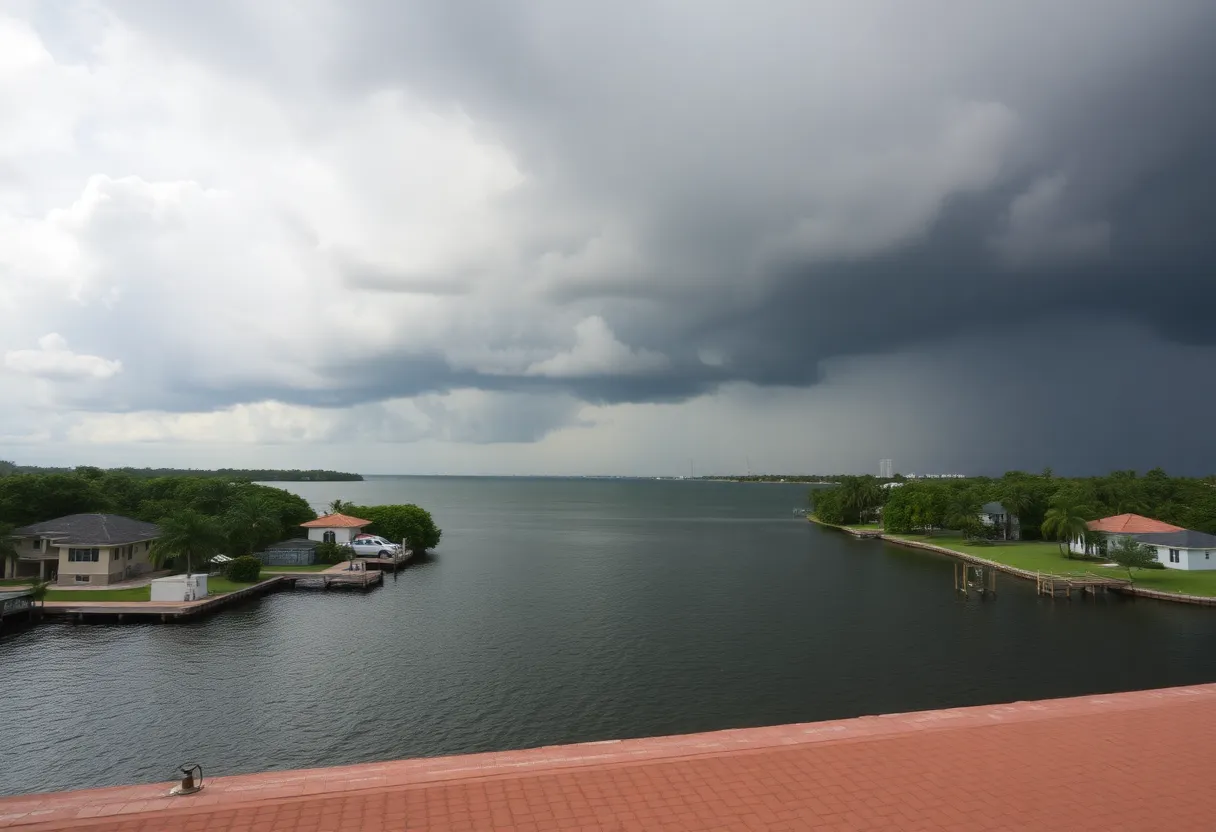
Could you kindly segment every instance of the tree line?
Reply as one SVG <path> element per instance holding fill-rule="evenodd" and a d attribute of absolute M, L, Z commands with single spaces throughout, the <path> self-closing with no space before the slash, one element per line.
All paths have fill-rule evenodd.
<path fill-rule="evenodd" d="M 1038 475 L 1014 470 L 1001 477 L 906 481 L 898 487 L 887 487 L 874 476 L 844 476 L 834 486 L 812 489 L 810 497 L 815 515 L 826 523 L 846 525 L 881 519 L 884 528 L 895 533 L 924 532 L 948 528 L 979 537 L 992 531 L 978 520 L 982 505 L 996 501 L 1019 519 L 1022 539 L 1060 539 L 1062 535 L 1084 536 L 1086 520 L 1126 513 L 1140 514 L 1185 528 L 1216 534 L 1216 478 L 1172 477 L 1158 467 L 1142 475 L 1126 469 L 1102 477 L 1071 478 L 1055 477 L 1049 468 Z"/>
<path fill-rule="evenodd" d="M 283 489 L 238 479 L 192 476 L 144 477 L 117 470 L 82 467 L 67 473 L 32 474 L 20 473 L 0 477 L 0 560 L 17 556 L 10 535 L 14 528 L 63 516 L 84 513 L 113 513 L 159 525 L 161 534 L 150 553 L 154 565 L 176 563 L 190 570 L 216 554 L 251 555 L 272 543 L 302 535 L 301 524 L 317 517 L 305 499 Z M 442 533 L 426 510 L 414 505 L 357 506 L 337 501 L 330 508 L 373 521 L 368 531 L 395 541 L 405 540 L 412 550 L 421 551 L 437 546 Z"/>
<path fill-rule="evenodd" d="M 118 473 L 146 479 L 170 476 L 181 476 L 215 478 L 233 481 L 263 482 L 278 481 L 289 482 L 312 481 L 363 481 L 361 474 L 319 469 L 235 469 L 231 468 L 211 469 L 145 468 L 126 467 L 103 469 L 86 466 L 73 468 L 65 467 L 25 466 L 6 460 L 0 460 L 0 477 L 17 474 L 69 474 L 84 471 L 92 471 L 106 473 Z"/>

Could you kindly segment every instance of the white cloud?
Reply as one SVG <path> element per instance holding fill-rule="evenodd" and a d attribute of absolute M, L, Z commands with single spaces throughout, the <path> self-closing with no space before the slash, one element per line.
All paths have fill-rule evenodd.
<path fill-rule="evenodd" d="M 4 362 L 7 368 L 16 372 L 50 379 L 67 380 L 88 378 L 95 379 L 108 379 L 122 371 L 122 361 L 110 360 L 93 355 L 75 353 L 69 349 L 66 340 L 56 333 L 49 333 L 38 340 L 39 350 L 10 350 L 5 353 Z"/>
<path fill-rule="evenodd" d="M 575 327 L 575 343 L 571 349 L 530 365 L 524 373 L 528 375 L 564 378 L 604 375 L 629 375 L 650 373 L 666 369 L 670 363 L 664 355 L 644 349 L 633 349 L 619 341 L 603 319 L 597 315 L 581 320 Z"/>

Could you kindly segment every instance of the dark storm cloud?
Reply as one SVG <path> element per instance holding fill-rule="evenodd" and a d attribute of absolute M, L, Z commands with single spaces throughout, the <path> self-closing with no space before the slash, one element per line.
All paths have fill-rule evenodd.
<path fill-rule="evenodd" d="M 653 4 L 640 11 L 606 3 L 464 4 L 368 0 L 328 15 L 327 81 L 339 95 L 402 85 L 457 104 L 508 145 L 532 184 L 512 207 L 524 250 L 576 252 L 581 238 L 616 223 L 631 245 L 637 264 L 552 280 L 542 294 L 555 310 L 601 315 L 624 344 L 666 355 L 670 365 L 656 372 L 546 376 L 465 370 L 440 356 L 393 350 L 377 359 L 317 368 L 329 389 L 182 390 L 181 408 L 262 396 L 329 406 L 467 387 L 496 391 L 570 392 L 592 402 L 680 400 L 729 381 L 801 386 L 819 381 L 819 362 L 839 356 L 891 352 L 954 335 L 983 334 L 1035 321 L 1044 315 L 1137 322 L 1178 343 L 1210 343 L 1216 245 L 1207 215 L 1216 199 L 1216 110 L 1209 101 L 1216 84 L 1216 7 L 1209 2 L 954 3 L 898 3 Z M 271 85 L 288 84 L 281 55 L 254 57 L 275 32 L 270 20 L 233 3 L 173 7 L 128 0 L 118 10 L 206 60 Z M 354 262 L 345 271 L 350 287 L 379 291 L 464 293 L 468 274 L 413 278 Z M 568 236 L 545 218 L 589 216 Z"/>
<path fill-rule="evenodd" d="M 724 376 L 767 384 L 813 384 L 816 362 L 835 355 L 896 350 L 921 340 L 1027 322 L 1044 313 L 1118 317 L 1143 322 L 1169 340 L 1216 340 L 1216 328 L 1202 322 L 1212 302 L 1216 245 L 1204 216 L 1216 197 L 1216 109 L 1209 106 L 1216 70 L 1209 34 L 1216 29 L 1216 6 L 1186 2 L 1158 4 L 988 4 L 988 15 L 950 3 L 925 4 L 918 29 L 890 33 L 890 60 L 909 60 L 910 103 L 850 75 L 865 67 L 846 59 L 838 75 L 809 56 L 782 52 L 803 39 L 808 53 L 821 48 L 812 27 L 837 31 L 837 22 L 780 5 L 738 14 L 736 30 L 727 32 L 721 5 L 685 17 L 662 5 L 641 16 L 594 5 L 469 11 L 449 4 L 383 4 L 354 22 L 362 48 L 344 56 L 347 83 L 386 83 L 399 76 L 466 101 L 513 136 L 524 159 L 553 176 L 552 187 L 625 209 L 642 228 L 653 270 L 646 281 L 553 287 L 567 301 L 600 301 L 615 331 L 634 344 L 688 359 L 691 345 L 719 348 L 732 357 L 719 371 L 692 373 L 705 381 Z M 859 123 L 864 143 L 867 110 L 899 110 L 963 95 L 1005 103 L 1019 119 L 1019 142 L 998 177 L 976 193 L 950 193 L 921 234 L 857 255 L 759 263 L 758 276 L 745 273 L 736 253 L 775 223 L 808 208 L 785 183 L 821 161 L 798 150 L 801 140 L 815 151 L 813 123 L 822 117 Z M 841 90 L 838 109 L 823 111 L 796 79 L 776 74 L 801 69 L 827 73 Z M 606 398 L 663 396 L 663 382 L 580 381 L 583 396 L 602 386 Z M 1018 221 L 1010 207 L 1043 179 L 1050 202 Z M 708 253 L 735 267 L 719 278 L 698 273 Z M 902 18 L 891 4 L 857 4 L 857 13 Z M 650 302 L 651 315 L 623 303 L 615 316 L 613 300 L 623 294 Z M 674 394 L 702 389 L 672 373 L 663 380 Z M 764 285 L 741 300 L 729 287 L 753 279 Z M 924 52 L 908 42 L 937 26 L 948 34 L 926 37 Z M 768 28 L 783 22 L 808 27 L 799 35 Z M 762 131 L 738 122 L 763 118 Z M 904 115 L 913 126 L 922 116 L 909 109 Z"/>

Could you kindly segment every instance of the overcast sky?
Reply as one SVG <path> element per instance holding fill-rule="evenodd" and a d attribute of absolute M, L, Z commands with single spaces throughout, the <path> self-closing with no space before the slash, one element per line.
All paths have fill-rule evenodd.
<path fill-rule="evenodd" d="M 544 473 L 671 474 L 759 471 L 872 471 L 888 456 L 899 471 L 997 473 L 1008 468 L 1086 473 L 1160 465 L 1175 473 L 1216 473 L 1216 106 L 1216 5 L 1209 0 L 833 0 L 457 3 L 441 0 L 0 1 L 0 457 L 33 464 L 331 467 L 370 473 Z"/>

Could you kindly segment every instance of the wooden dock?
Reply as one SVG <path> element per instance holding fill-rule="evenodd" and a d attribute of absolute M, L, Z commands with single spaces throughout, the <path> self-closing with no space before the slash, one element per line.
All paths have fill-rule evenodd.
<path fill-rule="evenodd" d="M 369 570 L 391 571 L 396 572 L 405 566 L 414 557 L 414 551 L 405 548 L 400 554 L 395 554 L 389 557 L 360 557 L 355 560 L 365 564 Z"/>
<path fill-rule="evenodd" d="M 1063 593 L 1066 599 L 1071 600 L 1073 589 L 1082 594 L 1088 593 L 1095 595 L 1099 592 L 1114 591 L 1121 591 L 1131 586 L 1131 580 L 1101 576 L 1091 573 L 1061 575 L 1036 573 L 1036 593 L 1043 595 L 1048 595 L 1055 598 L 1058 593 Z"/>
<path fill-rule="evenodd" d="M 372 568 L 362 569 L 335 571 L 291 573 L 278 576 L 289 583 L 295 589 L 317 589 L 321 590 L 338 589 L 347 589 L 366 590 L 384 583 L 384 570 Z"/>

